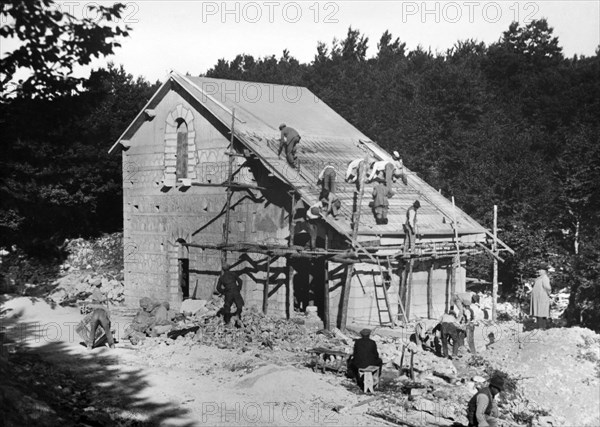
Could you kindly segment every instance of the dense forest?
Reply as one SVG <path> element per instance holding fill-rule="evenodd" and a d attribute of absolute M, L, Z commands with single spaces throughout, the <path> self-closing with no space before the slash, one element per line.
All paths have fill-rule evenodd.
<path fill-rule="evenodd" d="M 410 51 L 402 41 L 386 31 L 377 43 L 377 52 L 372 58 L 366 55 L 370 40 L 351 27 L 344 39 L 316 46 L 315 58 L 309 63 L 301 63 L 288 52 L 259 59 L 243 53 L 230 60 L 222 59 L 205 74 L 212 77 L 305 86 L 364 133 L 387 149 L 401 152 L 406 165 L 448 197 L 454 196 L 458 205 L 484 225 L 491 226 L 492 206 L 498 205 L 500 237 L 517 252 L 499 267 L 503 293 L 514 293 L 542 261 L 554 266 L 553 287 L 572 289 L 568 320 L 596 329 L 600 328 L 600 189 L 600 50 L 594 56 L 566 58 L 549 24 L 543 19 L 524 26 L 514 23 L 490 46 L 474 40 L 459 41 L 445 53 L 433 53 L 420 47 Z M 80 82 L 78 90 L 49 97 L 19 95 L 2 98 L 0 105 L 3 154 L 0 160 L 0 247 L 16 246 L 34 257 L 60 256 L 60 245 L 64 238 L 95 235 L 122 229 L 121 157 L 108 155 L 108 150 L 158 86 L 127 73 L 122 67 L 110 65 Z M 469 275 L 490 279 L 490 260 L 474 258 L 469 264 Z"/>

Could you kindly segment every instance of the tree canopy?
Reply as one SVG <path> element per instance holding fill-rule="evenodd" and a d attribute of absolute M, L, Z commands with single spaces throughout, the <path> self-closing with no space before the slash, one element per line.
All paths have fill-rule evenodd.
<path fill-rule="evenodd" d="M 101 6 L 96 3 L 89 3 L 84 6 L 87 17 L 77 18 L 65 11 L 57 4 L 50 0 L 8 0 L 0 3 L 0 18 L 2 22 L 0 29 L 0 35 L 6 42 L 10 39 L 18 41 L 18 45 L 14 50 L 6 52 L 0 60 L 0 82 L 4 88 L 2 98 L 9 96 L 51 98 L 59 95 L 72 93 L 84 79 L 74 77 L 72 73 L 75 65 L 88 65 L 94 57 L 106 56 L 112 54 L 114 49 L 120 46 L 118 39 L 127 36 L 129 28 L 117 23 L 126 5 L 119 3 L 110 6 Z M 14 81 L 19 71 L 25 72 L 26 78 Z"/>

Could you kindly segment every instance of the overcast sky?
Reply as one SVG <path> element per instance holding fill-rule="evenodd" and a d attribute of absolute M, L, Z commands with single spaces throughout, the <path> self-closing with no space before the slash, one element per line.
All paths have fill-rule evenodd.
<path fill-rule="evenodd" d="M 256 58 L 274 54 L 279 57 L 284 49 L 288 49 L 293 56 L 302 62 L 310 62 L 315 56 L 317 43 L 321 41 L 330 45 L 334 38 L 343 39 L 350 25 L 369 38 L 368 56 L 375 55 L 378 40 L 386 29 L 412 49 L 420 45 L 433 51 L 443 52 L 458 40 L 474 39 L 488 43 L 498 40 L 514 19 L 524 24 L 533 19 L 547 18 L 567 56 L 576 54 L 593 55 L 600 42 L 600 1 L 442 1 L 438 2 L 406 1 L 265 1 L 233 2 L 211 1 L 121 1 L 127 5 L 123 18 L 132 28 L 130 37 L 123 40 L 123 45 L 109 60 L 122 65 L 135 76 L 141 75 L 150 80 L 163 80 L 171 69 L 194 75 L 206 72 L 221 58 L 230 60 L 240 53 L 250 54 Z M 84 14 L 85 5 L 93 2 L 70 1 L 62 3 L 62 8 L 79 17 Z M 106 65 L 107 58 L 94 62 L 95 67 Z"/>

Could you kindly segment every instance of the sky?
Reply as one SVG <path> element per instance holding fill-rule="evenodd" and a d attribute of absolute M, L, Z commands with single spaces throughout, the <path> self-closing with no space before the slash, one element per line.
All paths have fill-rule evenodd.
<path fill-rule="evenodd" d="M 132 28 L 129 38 L 122 39 L 122 46 L 110 57 L 97 60 L 91 65 L 95 68 L 103 66 L 109 61 L 123 65 L 126 71 L 136 76 L 142 76 L 151 81 L 164 80 L 170 70 L 198 75 L 213 67 L 220 58 L 231 60 L 241 53 L 252 55 L 256 58 L 273 55 L 280 57 L 284 49 L 301 62 L 311 62 L 314 58 L 318 42 L 323 42 L 330 46 L 334 38 L 344 39 L 350 26 L 369 38 L 368 56 L 374 56 L 380 36 L 387 30 L 407 44 L 408 49 L 414 49 L 419 45 L 434 52 L 443 52 L 452 47 L 457 40 L 473 39 L 490 43 L 497 41 L 513 20 L 525 24 L 534 19 L 546 18 L 557 36 L 566 56 L 581 55 L 592 56 L 600 43 L 600 2 L 596 0 L 588 1 L 317 1 L 186 1 L 120 1 L 127 6 L 121 19 Z M 85 6 L 95 2 L 77 1 L 59 2 L 60 7 L 78 18 L 87 14 Z M 87 75 L 89 69 L 78 70 L 77 74 Z"/>

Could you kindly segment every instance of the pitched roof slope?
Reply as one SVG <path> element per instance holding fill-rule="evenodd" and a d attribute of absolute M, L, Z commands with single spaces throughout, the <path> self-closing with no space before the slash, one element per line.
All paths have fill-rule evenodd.
<path fill-rule="evenodd" d="M 231 128 L 231 113 L 235 109 L 235 135 L 277 176 L 297 189 L 307 204 L 315 203 L 318 199 L 317 177 L 324 166 L 331 164 L 337 171 L 337 193 L 342 203 L 341 215 L 334 221 L 328 221 L 345 234 L 351 233 L 351 218 L 356 186 L 343 182 L 348 162 L 358 158 L 364 158 L 367 152 L 373 160 L 391 160 L 391 155 L 353 126 L 306 88 L 302 87 L 186 76 L 173 72 L 171 78 L 205 107 L 228 128 Z M 453 236 L 452 222 L 455 217 L 459 235 L 483 235 L 486 229 L 440 194 L 408 169 L 408 185 L 399 182 L 394 185 L 395 196 L 390 199 L 389 220 L 388 225 L 376 225 L 369 203 L 373 186 L 366 184 L 361 211 L 359 235 L 399 236 L 404 234 L 402 226 L 405 220 L 405 212 L 416 199 L 420 200 L 421 206 L 418 219 L 419 232 L 426 237 Z M 291 168 L 283 155 L 279 158 L 277 153 L 280 123 L 284 123 L 298 130 L 301 136 L 298 152 L 300 171 Z"/>

